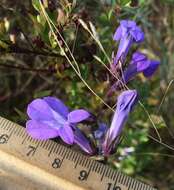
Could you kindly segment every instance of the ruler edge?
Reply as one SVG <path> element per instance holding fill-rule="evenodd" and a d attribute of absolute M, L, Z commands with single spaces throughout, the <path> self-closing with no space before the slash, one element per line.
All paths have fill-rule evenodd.
<path fill-rule="evenodd" d="M 11 132 L 11 135 L 16 134 L 14 133 L 18 131 L 18 132 L 22 131 L 26 137 L 26 138 L 30 138 L 32 142 L 36 144 L 37 143 L 42 142 L 46 144 L 51 144 L 59 146 L 61 148 L 67 149 L 77 155 L 77 157 L 82 157 L 82 159 L 85 159 L 91 163 L 89 164 L 95 163 L 96 165 L 100 165 L 104 168 L 106 168 L 102 175 L 107 178 L 112 180 L 113 182 L 118 183 L 118 177 L 118 176 L 122 177 L 122 181 L 126 181 L 127 184 L 119 183 L 128 187 L 128 189 L 129 190 L 129 188 L 137 188 L 136 186 L 140 184 L 141 184 L 141 187 L 142 190 L 147 188 L 147 190 L 157 190 L 157 188 L 151 186 L 145 183 L 138 179 L 136 179 L 123 173 L 122 171 L 113 169 L 109 166 L 95 160 L 87 156 L 82 153 L 70 148 L 71 147 L 65 146 L 67 145 L 60 144 L 52 140 L 47 140 L 41 141 L 43 140 L 38 140 L 34 139 L 25 132 L 25 128 L 22 126 L 1 116 L 0 117 L 0 127 L 5 124 L 4 130 Z M 112 176 L 112 178 L 109 178 L 109 176 L 104 176 L 104 174 L 106 170 L 111 170 L 110 174 L 111 173 L 115 173 Z M 91 171 L 100 175 L 99 173 L 94 170 Z M 39 169 L 41 169 L 46 172 L 48 172 L 47 171 L 41 168 Z M 130 185 L 128 186 L 127 185 L 130 180 Z M 89 168 L 85 166 L 84 166 L 82 167 Z M 67 180 L 63 178 L 62 178 L 60 179 Z M 7 127 L 9 128 L 5 129 L 7 125 Z M 18 130 L 17 127 L 17 126 L 19 126 Z M 30 165 L 34 165 L 34 166 L 36 165 L 32 164 Z M 71 183 L 73 184 L 75 185 L 75 183 Z M 56 176 L 56 177 L 60 178 L 57 176 Z M 14 125 L 14 130 L 13 128 Z M 116 178 L 117 176 L 117 179 L 114 178 Z M 16 127 L 16 131 L 15 130 Z M 77 162 L 76 164 L 78 164 Z M 53 173 L 52 175 L 54 175 Z M 72 182 L 68 182 L 70 183 Z M 143 185 L 143 189 L 142 187 Z"/>

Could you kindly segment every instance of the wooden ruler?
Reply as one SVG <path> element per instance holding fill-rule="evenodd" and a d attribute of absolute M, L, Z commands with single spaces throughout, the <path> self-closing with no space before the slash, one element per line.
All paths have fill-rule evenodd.
<path fill-rule="evenodd" d="M 103 164 L 93 160 L 71 149 L 50 140 L 46 141 L 42 141 L 34 140 L 26 133 L 24 128 L 4 118 L 0 117 L 0 189 L 7 190 L 20 190 L 38 190 L 102 190 L 155 190 L 155 189 L 141 182 L 127 176 Z"/>

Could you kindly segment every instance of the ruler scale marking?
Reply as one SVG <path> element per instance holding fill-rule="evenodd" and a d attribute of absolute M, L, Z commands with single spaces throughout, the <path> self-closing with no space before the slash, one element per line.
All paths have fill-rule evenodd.
<path fill-rule="evenodd" d="M 130 178 L 128 176 L 125 181 L 125 185 L 128 186 L 129 184 L 129 182 Z"/>
<path fill-rule="evenodd" d="M 102 174 L 100 181 L 102 181 L 106 170 L 107 170 L 107 167 L 105 167 Z"/>
<path fill-rule="evenodd" d="M 84 156 L 83 161 L 81 164 L 82 167 L 85 167 L 85 165 L 87 161 L 87 160 Z"/>
<path fill-rule="evenodd" d="M 72 153 L 70 155 L 70 159 L 69 157 L 70 161 L 73 161 L 75 154 L 72 150 Z"/>
<path fill-rule="evenodd" d="M 55 142 L 55 146 L 52 152 L 54 154 L 56 154 L 57 144 Z"/>
<path fill-rule="evenodd" d="M 50 157 L 51 153 L 52 153 L 54 148 L 56 144 L 55 145 L 52 141 L 50 144 L 49 154 L 48 152 L 48 157 Z"/>
<path fill-rule="evenodd" d="M 4 125 L 4 130 L 7 130 L 8 130 L 8 122 L 4 122 L 6 121 L 2 122 L 2 125 Z M 6 129 L 6 128 L 7 128 L 7 129 Z"/>
<path fill-rule="evenodd" d="M 8 120 L 5 124 L 5 128 L 3 128 L 7 131 L 11 130 L 10 129 L 9 121 Z"/>
<path fill-rule="evenodd" d="M 110 168 L 107 168 L 105 173 L 104 176 L 105 177 L 109 177 L 107 176 Z"/>
<path fill-rule="evenodd" d="M 140 183 L 137 184 L 137 189 L 140 190 L 141 190 L 140 185 Z"/>
<path fill-rule="evenodd" d="M 112 171 L 110 167 L 109 170 L 107 177 L 110 178 L 111 178 L 111 175 Z"/>
<path fill-rule="evenodd" d="M 99 166 L 98 162 L 96 162 L 95 166 L 92 171 L 98 173 L 97 170 Z"/>
<path fill-rule="evenodd" d="M 43 144 L 43 148 L 46 149 L 45 147 L 47 142 L 46 139 Z"/>
<path fill-rule="evenodd" d="M 96 165 L 95 171 L 94 169 L 94 172 L 99 173 L 99 169 L 100 165 L 98 162 Z"/>
<path fill-rule="evenodd" d="M 53 144 L 51 141 L 48 146 L 48 151 L 49 153 Z"/>
<path fill-rule="evenodd" d="M 80 155 L 77 153 L 76 152 L 76 156 L 74 161 L 75 163 L 75 169 L 77 167 L 79 160 Z"/>
<path fill-rule="evenodd" d="M 92 168 L 91 169 L 92 172 L 94 172 L 96 167 L 97 167 L 97 162 L 94 162 L 94 164 Z"/>
<path fill-rule="evenodd" d="M 59 154 L 62 158 L 65 150 L 65 148 L 61 146 L 61 148 L 59 149 L 58 156 Z"/>
<path fill-rule="evenodd" d="M 130 188 L 133 189 L 135 181 L 136 180 L 133 180 L 131 185 Z"/>
<path fill-rule="evenodd" d="M 77 156 L 76 152 L 73 152 L 72 161 L 72 162 L 76 163 L 75 162 Z"/>
<path fill-rule="evenodd" d="M 20 137 L 22 133 L 22 128 L 19 127 L 18 129 L 19 129 L 17 133 L 15 134 L 19 137 Z"/>
<path fill-rule="evenodd" d="M 120 179 L 119 183 L 124 184 L 122 185 L 126 185 L 124 183 L 125 176 L 124 175 L 120 177 Z"/>
<path fill-rule="evenodd" d="M 116 184 L 121 183 L 121 180 L 123 176 L 121 174 L 120 176 L 120 172 L 117 179 L 117 181 L 115 181 L 115 185 L 118 185 Z"/>
<path fill-rule="evenodd" d="M 23 129 L 22 132 L 23 131 L 21 136 L 22 140 L 26 135 L 27 137 L 27 135 Z"/>
<path fill-rule="evenodd" d="M 45 145 L 45 149 L 47 149 L 48 151 L 49 141 L 46 141 Z"/>
<path fill-rule="evenodd" d="M 58 153 L 61 147 L 59 146 L 57 146 L 55 152 L 56 155 L 59 155 L 59 153 Z"/>
<path fill-rule="evenodd" d="M 99 173 L 101 176 L 104 168 L 104 165 L 100 165 L 100 169 Z"/>
<path fill-rule="evenodd" d="M 70 159 L 71 149 L 68 149 L 68 151 L 65 158 L 66 159 L 70 160 L 69 157 Z"/>
<path fill-rule="evenodd" d="M 86 169 L 87 167 L 88 169 L 91 164 L 92 160 L 89 160 L 88 164 L 87 162 Z"/>
<path fill-rule="evenodd" d="M 117 172 L 116 174 L 116 178 L 114 179 L 115 183 L 114 181 L 114 188 L 118 182 L 118 180 L 120 175 L 121 174 Z"/>
<path fill-rule="evenodd" d="M 137 181 L 136 179 L 133 187 L 135 189 L 137 189 Z"/>

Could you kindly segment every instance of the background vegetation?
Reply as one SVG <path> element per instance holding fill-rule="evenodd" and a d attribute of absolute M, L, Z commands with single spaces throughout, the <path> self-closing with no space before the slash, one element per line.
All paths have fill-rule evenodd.
<path fill-rule="evenodd" d="M 57 39 L 75 67 L 75 63 L 66 45 L 61 38 L 60 34 L 62 35 L 77 62 L 83 78 L 90 86 L 106 103 L 112 107 L 116 102 L 116 93 L 111 97 L 106 96 L 107 91 L 111 85 L 112 77 L 106 68 L 101 64 L 100 60 L 109 67 L 109 64 L 98 42 L 100 42 L 111 60 L 112 52 L 117 50 L 117 45 L 112 39 L 113 34 L 121 19 L 134 19 L 143 28 L 146 37 L 145 42 L 141 45 L 140 50 L 147 53 L 151 57 L 162 60 L 159 70 L 152 79 L 147 80 L 140 75 L 132 81 L 129 87 L 138 89 L 142 101 L 145 107 L 152 119 L 161 137 L 161 142 L 157 135 L 145 111 L 139 105 L 131 115 L 125 129 L 123 141 L 119 147 L 112 166 L 125 172 L 163 190 L 168 189 L 174 189 L 174 116 L 174 94 L 173 78 L 174 68 L 174 0 L 82 0 L 71 1 L 65 0 L 42 0 L 45 9 L 52 21 L 58 29 L 60 33 L 56 32 Z M 73 109 L 82 107 L 87 109 L 96 115 L 102 121 L 106 121 L 109 125 L 113 112 L 106 106 L 92 93 L 75 73 L 60 49 L 42 12 L 37 0 L 30 1 L 14 0 L 1 0 L 0 9 L 0 115 L 14 121 L 24 125 L 26 119 L 25 115 L 27 104 L 35 98 L 52 95 L 64 100 L 67 105 Z M 85 27 L 88 27 L 95 37 L 94 40 Z M 127 155 L 126 150 L 127 147 L 132 152 Z M 86 24 L 82 25 L 79 21 L 80 18 Z M 136 45 L 132 50 L 139 48 Z"/>

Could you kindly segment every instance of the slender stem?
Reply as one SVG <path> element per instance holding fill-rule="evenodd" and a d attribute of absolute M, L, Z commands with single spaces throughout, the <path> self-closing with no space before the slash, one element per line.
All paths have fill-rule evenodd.
<path fill-rule="evenodd" d="M 54 37 L 59 47 L 64 54 L 64 55 L 68 62 L 71 66 L 77 75 L 85 85 L 99 100 L 106 106 L 111 110 L 114 112 L 114 110 L 101 98 L 98 94 L 97 95 L 93 89 L 91 89 L 91 88 L 81 75 L 80 71 L 78 67 L 78 64 L 75 59 L 72 53 L 69 48 L 64 39 L 61 35 L 60 33 L 54 24 L 50 19 L 45 10 L 41 2 L 39 1 L 41 8 L 46 20 L 47 20 L 47 22 Z M 68 50 L 76 66 L 76 67 L 73 65 L 70 59 L 63 48 L 61 47 L 60 42 L 59 42 L 53 28 L 54 26 L 54 28 L 61 38 L 61 39 L 68 48 Z M 53 26 L 52 28 L 52 24 Z"/>
<path fill-rule="evenodd" d="M 61 55 L 56 53 L 49 52 L 37 51 L 26 49 L 21 48 L 17 47 L 13 47 L 10 49 L 1 49 L 0 47 L 0 53 L 8 53 L 23 54 L 32 54 L 38 56 L 36 55 L 40 56 L 44 56 L 59 57 L 65 57 Z"/>
<path fill-rule="evenodd" d="M 44 69 L 40 69 L 30 68 L 18 66 L 6 64 L 2 64 L 1 62 L 0 67 L 1 67 L 13 69 L 23 70 L 27 71 L 38 72 L 43 72 L 52 73 L 56 71 L 54 70 Z"/>

